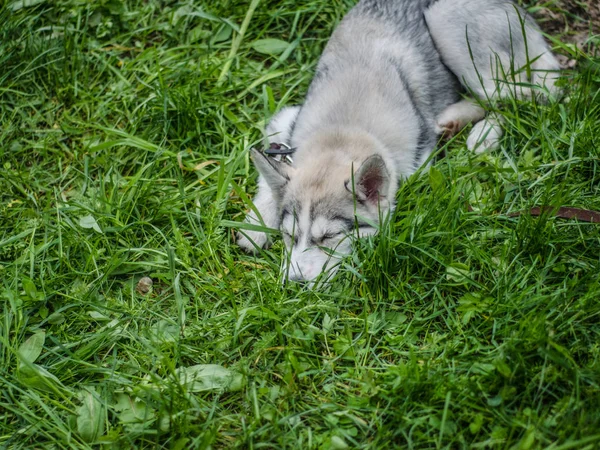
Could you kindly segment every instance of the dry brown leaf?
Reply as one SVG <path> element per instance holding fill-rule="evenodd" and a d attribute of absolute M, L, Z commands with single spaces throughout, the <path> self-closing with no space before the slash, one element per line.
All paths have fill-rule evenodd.
<path fill-rule="evenodd" d="M 219 161 L 215 160 L 210 160 L 203 162 L 195 166 L 193 170 L 196 171 L 198 171 L 212 164 L 219 164 Z"/>

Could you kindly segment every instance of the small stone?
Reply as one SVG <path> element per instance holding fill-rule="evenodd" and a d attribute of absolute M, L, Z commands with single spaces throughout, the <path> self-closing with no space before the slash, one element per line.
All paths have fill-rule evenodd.
<path fill-rule="evenodd" d="M 148 277 L 142 277 L 138 282 L 136 286 L 136 291 L 140 294 L 145 295 L 143 294 L 147 294 L 151 291 L 153 283 L 152 279 Z"/>

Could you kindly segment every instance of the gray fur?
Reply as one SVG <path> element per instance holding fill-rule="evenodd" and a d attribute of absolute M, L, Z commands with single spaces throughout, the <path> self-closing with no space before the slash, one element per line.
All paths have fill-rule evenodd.
<path fill-rule="evenodd" d="M 529 82 L 552 94 L 558 65 L 532 19 L 510 1 L 500 0 L 361 0 L 345 17 L 333 34 L 321 57 L 304 104 L 300 107 L 286 108 L 273 118 L 267 130 L 273 142 L 282 142 L 297 148 L 293 165 L 285 168 L 286 180 L 276 177 L 275 191 L 268 192 L 273 181 L 273 167 L 263 160 L 257 166 L 261 174 L 255 205 L 267 226 L 281 229 L 290 255 L 289 264 L 284 264 L 286 279 L 312 281 L 323 272 L 333 273 L 340 258 L 352 250 L 347 236 L 357 229 L 360 236 L 376 233 L 376 224 L 393 209 L 395 193 L 400 180 L 413 174 L 429 157 L 441 133 L 455 132 L 469 123 L 479 121 L 467 141 L 469 148 L 492 148 L 498 145 L 502 130 L 500 117 L 495 116 L 484 119 L 485 112 L 476 102 L 460 99 L 467 90 L 482 101 L 491 101 L 505 95 L 532 95 L 531 89 L 514 88 L 512 82 Z M 246 232 L 237 239 L 240 246 L 250 251 L 268 244 L 265 233 Z M 251 223 L 261 223 L 256 214 L 250 213 L 246 220 Z"/>

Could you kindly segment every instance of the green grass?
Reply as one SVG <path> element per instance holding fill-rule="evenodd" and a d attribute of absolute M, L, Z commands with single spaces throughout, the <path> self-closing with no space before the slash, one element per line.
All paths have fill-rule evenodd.
<path fill-rule="evenodd" d="M 600 447 L 600 226 L 552 218 L 507 215 L 539 205 L 571 206 L 600 210 L 600 61 L 563 46 L 579 60 L 578 70 L 564 74 L 567 100 L 558 103 L 506 102 L 506 134 L 500 151 L 476 157 L 465 149 L 465 132 L 445 146 L 446 156 L 405 183 L 398 192 L 398 212 L 376 238 L 359 242 L 332 285 L 318 292 L 281 286 L 278 268 L 284 255 L 281 243 L 255 257 L 242 254 L 234 243 L 234 232 L 256 187 L 247 149 L 262 138 L 263 122 L 279 107 L 301 102 L 323 44 L 352 2 L 335 0 L 203 2 L 38 0 L 7 2 L 0 17 L 0 448 L 323 448 L 416 448 L 591 449 Z M 154 281 L 149 293 L 138 292 L 137 283 L 145 275 Z"/>

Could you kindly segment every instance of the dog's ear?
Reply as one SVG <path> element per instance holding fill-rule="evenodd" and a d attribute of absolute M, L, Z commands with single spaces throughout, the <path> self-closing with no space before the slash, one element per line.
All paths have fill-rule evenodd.
<path fill-rule="evenodd" d="M 382 157 L 378 155 L 373 155 L 366 159 L 354 174 L 353 180 L 346 181 L 346 188 L 350 193 L 355 193 L 359 201 L 375 205 L 380 201 L 387 197 L 390 185 L 390 176 L 385 163 Z M 351 182 L 354 181 L 354 190 Z"/>
<path fill-rule="evenodd" d="M 261 152 L 255 149 L 251 149 L 251 156 L 254 164 L 271 189 L 275 192 L 280 193 L 289 181 L 293 169 L 287 164 L 265 155 Z"/>

